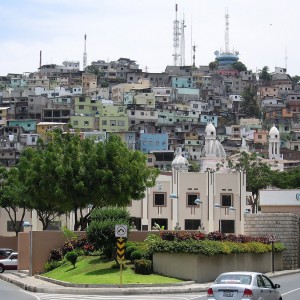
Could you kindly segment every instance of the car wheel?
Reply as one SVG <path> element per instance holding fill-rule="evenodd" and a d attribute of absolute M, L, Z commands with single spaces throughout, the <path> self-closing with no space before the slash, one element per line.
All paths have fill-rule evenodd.
<path fill-rule="evenodd" d="M 0 265 L 0 273 L 2 273 L 6 270 L 5 269 L 3 265 Z"/>

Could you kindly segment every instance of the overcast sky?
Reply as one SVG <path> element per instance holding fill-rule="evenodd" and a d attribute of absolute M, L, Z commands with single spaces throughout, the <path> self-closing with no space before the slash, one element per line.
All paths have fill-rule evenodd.
<path fill-rule="evenodd" d="M 166 65 L 173 65 L 173 22 L 175 18 L 175 4 L 178 4 L 178 20 L 185 19 L 185 64 L 191 66 L 192 44 L 196 44 L 196 66 L 207 65 L 215 59 L 214 51 L 225 48 L 225 10 L 229 12 L 229 50 L 239 51 L 240 60 L 253 72 L 267 65 L 272 72 L 275 67 L 287 67 L 287 71 L 291 76 L 300 75 L 300 41 L 299 37 L 300 25 L 300 1 L 296 0 L 162 0 L 0 0 L 1 35 L 0 58 L 0 75 L 37 71 L 40 60 L 40 51 L 42 51 L 42 64 L 62 64 L 64 60 L 79 61 L 82 69 L 84 46 L 84 34 L 87 34 L 87 63 L 98 60 L 112 61 L 123 57 L 135 60 L 143 70 L 147 67 L 148 72 L 164 72 Z"/>

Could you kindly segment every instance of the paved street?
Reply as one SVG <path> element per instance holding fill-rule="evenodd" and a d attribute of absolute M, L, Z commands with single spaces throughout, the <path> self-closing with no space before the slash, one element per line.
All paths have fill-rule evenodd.
<path fill-rule="evenodd" d="M 36 296 L 37 296 L 42 300 L 58 300 L 56 299 L 65 300 L 73 300 L 77 299 L 84 300 L 147 300 L 151 299 L 166 300 L 189 300 L 206 299 L 206 293 L 193 294 L 185 295 L 176 295 L 172 294 L 164 295 L 140 295 L 122 296 L 118 296 L 114 295 L 110 296 L 84 295 L 74 295 L 52 294 L 43 294 L 37 293 Z"/>

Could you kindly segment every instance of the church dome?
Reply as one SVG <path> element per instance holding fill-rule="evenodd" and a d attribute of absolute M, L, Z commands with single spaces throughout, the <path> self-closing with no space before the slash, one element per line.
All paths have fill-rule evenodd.
<path fill-rule="evenodd" d="M 176 168 L 174 169 L 178 169 L 187 168 L 189 164 L 189 163 L 187 159 L 181 155 L 176 155 L 175 159 L 172 162 L 172 167 Z"/>
<path fill-rule="evenodd" d="M 226 158 L 226 154 L 223 146 L 217 139 L 216 144 L 216 157 L 222 158 Z"/>
<path fill-rule="evenodd" d="M 189 163 L 187 159 L 183 156 L 182 152 L 182 148 L 178 146 L 176 156 L 172 162 L 172 168 L 175 168 L 177 170 L 187 170 L 189 166 Z"/>
<path fill-rule="evenodd" d="M 270 130 L 269 132 L 269 136 L 271 136 L 277 138 L 279 137 L 279 131 L 275 126 L 274 124 L 273 126 Z"/>
<path fill-rule="evenodd" d="M 212 136 L 216 135 L 216 130 L 213 124 L 212 123 L 208 123 L 210 124 L 207 124 L 205 131 L 207 135 L 208 136 Z"/>

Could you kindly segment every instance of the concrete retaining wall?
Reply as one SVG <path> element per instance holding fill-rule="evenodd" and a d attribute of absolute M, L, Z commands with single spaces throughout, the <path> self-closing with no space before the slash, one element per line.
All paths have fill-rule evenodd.
<path fill-rule="evenodd" d="M 216 278 L 220 273 L 232 271 L 253 271 L 265 273 L 272 271 L 272 257 L 271 253 L 256 254 L 248 253 L 224 255 L 208 256 L 192 254 L 162 253 L 156 253 L 153 257 L 153 268 L 154 272 L 160 274 L 185 280 L 192 280 L 201 283 L 210 282 L 216 279 Z M 276 271 L 283 270 L 282 258 L 282 254 L 275 254 L 274 259 L 274 270 Z"/>

